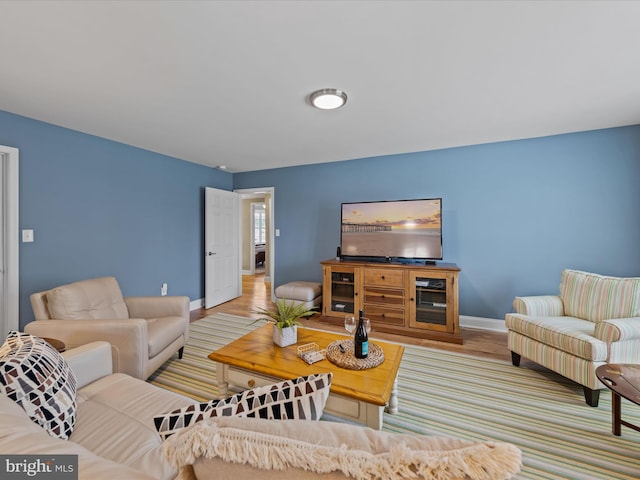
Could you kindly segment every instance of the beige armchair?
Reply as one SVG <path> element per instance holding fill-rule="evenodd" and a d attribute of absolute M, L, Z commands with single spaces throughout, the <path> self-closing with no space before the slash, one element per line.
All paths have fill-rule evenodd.
<path fill-rule="evenodd" d="M 30 297 L 36 320 L 25 326 L 25 332 L 42 337 L 54 338 L 63 341 L 68 349 L 96 341 L 108 341 L 112 348 L 113 371 L 125 373 L 137 378 L 145 380 L 166 361 L 177 353 L 180 359 L 189 334 L 189 298 L 184 296 L 123 297 L 115 277 L 103 277 L 73 283 L 42 292 L 34 293 Z"/>

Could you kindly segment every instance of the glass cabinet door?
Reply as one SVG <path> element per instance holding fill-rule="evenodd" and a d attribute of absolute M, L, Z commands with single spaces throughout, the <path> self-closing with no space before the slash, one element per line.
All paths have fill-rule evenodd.
<path fill-rule="evenodd" d="M 331 310 L 335 312 L 351 313 L 355 313 L 355 283 L 354 272 L 339 272 L 333 271 L 331 274 Z"/>
<path fill-rule="evenodd" d="M 410 327 L 419 328 L 441 331 L 450 331 L 449 322 L 450 316 L 448 300 L 449 298 L 448 291 L 452 286 L 452 279 L 446 274 L 441 275 L 436 272 L 424 273 L 412 272 L 410 276 L 410 287 L 411 291 L 410 306 Z"/>
<path fill-rule="evenodd" d="M 324 267 L 325 284 L 328 288 L 329 292 L 322 292 L 329 297 L 324 300 L 324 315 L 333 316 L 338 316 L 349 313 L 353 314 L 357 312 L 359 308 L 358 293 L 359 284 L 358 279 L 358 268 L 346 267 Z"/>

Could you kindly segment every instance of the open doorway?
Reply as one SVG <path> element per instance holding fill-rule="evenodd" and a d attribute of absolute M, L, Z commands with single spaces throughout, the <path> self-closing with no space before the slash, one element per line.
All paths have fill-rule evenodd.
<path fill-rule="evenodd" d="M 274 299 L 274 291 L 272 283 L 274 276 L 274 206 L 274 187 L 264 187 L 266 188 L 242 189 L 234 190 L 240 195 L 241 209 L 241 257 L 242 275 L 252 275 L 270 285 L 270 297 Z"/>
<path fill-rule="evenodd" d="M 254 249 L 253 255 L 255 259 L 253 263 L 254 271 L 255 274 L 266 274 L 266 235 L 267 231 L 266 224 L 266 205 L 263 200 L 259 202 L 251 203 L 250 221 L 253 226 L 252 233 L 253 235 L 250 244 Z"/>

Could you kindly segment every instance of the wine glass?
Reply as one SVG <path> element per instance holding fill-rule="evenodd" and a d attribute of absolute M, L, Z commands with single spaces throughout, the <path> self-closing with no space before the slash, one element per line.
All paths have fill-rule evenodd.
<path fill-rule="evenodd" d="M 344 325 L 346 330 L 351 334 L 355 331 L 356 325 L 356 320 L 355 316 L 351 315 L 347 315 L 346 317 L 345 315 Z"/>
<path fill-rule="evenodd" d="M 363 318 L 363 323 L 367 334 L 368 336 L 371 330 L 371 326 L 370 319 L 368 318 Z"/>

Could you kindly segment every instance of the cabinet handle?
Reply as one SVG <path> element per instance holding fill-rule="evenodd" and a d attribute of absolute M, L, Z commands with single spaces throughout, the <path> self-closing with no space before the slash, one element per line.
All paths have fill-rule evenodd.
<path fill-rule="evenodd" d="M 383 312 L 381 315 L 382 318 L 386 318 L 385 314 Z"/>
<path fill-rule="evenodd" d="M 411 296 L 410 301 L 413 302 L 414 300 L 413 296 L 412 298 Z"/>
<path fill-rule="evenodd" d="M 385 276 L 383 274 L 381 277 L 382 280 L 385 280 Z"/>
<path fill-rule="evenodd" d="M 385 295 L 381 295 L 381 298 L 384 299 L 385 297 Z"/>
<path fill-rule="evenodd" d="M 247 383 L 249 388 L 253 388 L 254 387 L 256 382 L 255 381 L 254 379 L 250 379 Z"/>

